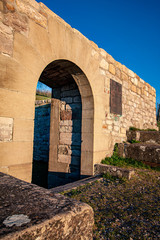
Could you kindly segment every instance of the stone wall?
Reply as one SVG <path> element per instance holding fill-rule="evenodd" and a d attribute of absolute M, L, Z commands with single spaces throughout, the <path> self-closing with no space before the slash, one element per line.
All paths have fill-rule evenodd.
<path fill-rule="evenodd" d="M 155 128 L 157 129 L 155 116 L 156 116 L 155 102 L 156 102 L 155 95 L 155 89 L 152 87 L 133 72 L 123 65 L 116 61 L 107 53 L 101 49 L 100 52 L 101 58 L 100 67 L 100 71 L 103 76 L 104 74 L 104 91 L 108 96 L 108 100 L 110 104 L 110 83 L 111 79 L 121 84 L 122 86 L 122 115 L 114 114 L 110 113 L 110 109 L 109 112 L 106 107 L 105 115 L 102 128 L 104 133 L 111 135 L 113 141 L 112 148 L 113 150 L 113 145 L 117 142 L 121 142 L 126 140 L 126 131 L 132 126 L 142 129 L 151 128 Z"/>
<path fill-rule="evenodd" d="M 87 204 L 70 199 L 62 195 L 53 193 L 50 191 L 32 184 L 27 183 L 16 178 L 0 173 L 0 186 L 2 198 L 0 200 L 0 239 L 7 240 L 15 240 L 26 239 L 39 240 L 37 239 L 46 240 L 68 240 L 66 239 L 75 240 L 86 239 L 90 240 L 93 239 L 93 234 L 94 216 L 93 209 Z"/>
<path fill-rule="evenodd" d="M 33 157 L 33 161 L 39 161 L 48 162 L 49 158 L 49 143 L 50 125 L 50 104 L 46 104 L 46 105 L 36 107 L 35 110 L 34 132 L 34 140 Z"/>

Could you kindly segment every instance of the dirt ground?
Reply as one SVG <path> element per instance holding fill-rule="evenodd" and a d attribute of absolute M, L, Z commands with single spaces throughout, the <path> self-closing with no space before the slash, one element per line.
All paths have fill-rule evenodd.
<path fill-rule="evenodd" d="M 124 239 L 134 240 L 138 239 L 143 240 L 147 240 L 160 239 L 160 172 L 155 171 L 151 170 L 136 170 L 135 176 L 130 180 L 108 179 L 104 178 L 91 184 L 88 184 L 82 187 L 81 187 L 64 194 L 70 197 L 84 202 L 88 204 L 93 208 L 95 215 L 94 235 L 94 239 L 111 239 L 116 240 L 121 239 L 126 240 Z"/>

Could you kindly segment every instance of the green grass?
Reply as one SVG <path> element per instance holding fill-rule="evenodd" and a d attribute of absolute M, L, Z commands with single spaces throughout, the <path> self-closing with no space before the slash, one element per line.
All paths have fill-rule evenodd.
<path fill-rule="evenodd" d="M 50 97 L 45 96 L 36 94 L 36 100 L 43 100 L 50 99 Z"/>
<path fill-rule="evenodd" d="M 157 125 L 159 129 L 160 132 L 160 120 L 159 122 L 158 120 Z"/>
<path fill-rule="evenodd" d="M 159 200 L 160 196 L 160 173 L 148 170 L 144 170 L 136 169 L 136 175 L 131 180 L 127 180 L 121 183 L 120 180 L 109 175 L 110 174 L 105 174 L 105 177 L 99 181 L 96 181 L 92 183 L 66 193 L 64 193 L 65 196 L 70 197 L 76 200 L 84 202 L 88 204 L 93 208 L 94 212 L 94 218 L 95 222 L 93 230 L 93 239 L 96 240 L 104 239 L 117 240 L 126 240 L 133 239 L 137 240 L 140 239 L 144 240 L 151 239 L 159 239 L 160 220 L 159 216 L 160 216 Z"/>
<path fill-rule="evenodd" d="M 128 142 L 132 144 L 135 143 L 139 143 L 141 142 L 134 139 L 133 139 Z"/>

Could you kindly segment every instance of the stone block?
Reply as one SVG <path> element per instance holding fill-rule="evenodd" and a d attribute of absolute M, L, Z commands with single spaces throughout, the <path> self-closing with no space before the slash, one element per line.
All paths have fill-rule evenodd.
<path fill-rule="evenodd" d="M 38 12 L 32 7 L 19 0 L 16 0 L 18 11 L 22 12 L 22 13 L 27 15 L 28 17 L 32 19 L 37 23 L 46 28 L 47 26 L 47 18 L 42 15 Z"/>
<path fill-rule="evenodd" d="M 32 163 L 33 146 L 33 142 L 1 142 L 0 145 L 0 158 L 1 160 L 0 165 L 3 166 L 8 166 L 21 164 Z"/>
<path fill-rule="evenodd" d="M 60 120 L 72 120 L 72 111 L 68 111 L 64 110 L 60 112 Z"/>
<path fill-rule="evenodd" d="M 32 177 L 32 163 L 25 163 L 27 164 L 23 164 L 13 165 L 8 167 L 8 174 L 19 179 L 24 181 L 27 182 L 31 183 Z"/>
<path fill-rule="evenodd" d="M 71 162 L 71 155 L 62 155 L 58 154 L 58 162 L 61 163 L 65 163 L 70 164 Z"/>
<path fill-rule="evenodd" d="M 72 126 L 72 120 L 62 120 L 64 121 L 60 121 L 60 126 Z"/>
<path fill-rule="evenodd" d="M 67 155 L 68 154 L 68 150 L 69 150 L 68 146 L 64 145 L 59 145 L 58 148 L 58 154 L 61 155 Z"/>
<path fill-rule="evenodd" d="M 15 32 L 14 37 L 14 43 L 13 56 L 19 63 L 23 63 L 24 68 L 25 67 L 32 72 L 35 76 L 35 78 L 36 82 L 37 82 L 43 70 L 46 66 L 46 64 L 44 60 L 43 61 L 43 56 L 38 54 L 37 50 L 33 47 L 30 41 L 23 35 L 18 32 Z M 21 48 L 19 47 L 20 45 L 21 47 Z M 23 49 L 23 51 L 20 50 Z"/>
<path fill-rule="evenodd" d="M 70 199 L 60 194 L 54 194 L 50 188 L 50 190 L 42 188 L 32 184 L 28 184 L 15 178 L 11 177 L 7 175 L 1 174 L 0 177 L 0 183 L 1 193 L 6 201 L 1 201 L 1 210 L 0 214 L 2 222 L 10 216 L 17 214 L 17 218 L 22 216 L 30 220 L 24 223 L 26 224 L 15 225 L 8 227 L 4 224 L 2 224 L 1 232 L 3 239 L 13 239 L 11 240 L 20 239 L 37 239 L 45 240 L 43 239 L 51 240 L 70 239 L 74 240 L 85 239 L 92 240 L 93 236 L 94 214 L 92 208 L 87 204 Z M 15 214 L 15 204 L 17 201 L 20 209 Z M 55 173 L 50 173 L 51 179 L 55 179 L 51 175 Z"/>
<path fill-rule="evenodd" d="M 36 48 L 39 53 L 47 62 L 48 63 L 53 61 L 53 57 L 51 45 L 48 33 L 45 28 L 35 23 L 34 21 L 30 20 L 29 23 L 29 27 L 30 29 L 29 34 L 29 38 L 34 47 Z M 55 89 L 54 90 L 55 92 Z"/>
<path fill-rule="evenodd" d="M 14 30 L 25 33 L 27 34 L 28 30 L 28 21 L 27 17 L 24 16 L 19 14 L 20 13 L 15 12 L 11 13 L 12 12 L 8 12 L 8 13 L 4 15 L 4 18 L 3 23 L 8 26 L 13 28 Z"/>
<path fill-rule="evenodd" d="M 137 90 L 136 86 L 132 84 L 131 88 L 131 92 L 132 91 L 136 93 L 137 91 Z"/>
<path fill-rule="evenodd" d="M 108 70 L 109 65 L 107 61 L 104 59 L 102 59 L 99 66 L 104 69 L 107 70 Z"/>
<path fill-rule="evenodd" d="M 39 10 L 39 3 L 34 0 L 23 0 L 23 1 L 27 6 L 29 4 L 31 6 L 38 10 Z"/>
<path fill-rule="evenodd" d="M 116 72 L 115 67 L 113 64 L 109 64 L 109 72 L 114 75 L 115 75 Z"/>
<path fill-rule="evenodd" d="M 34 111 L 35 107 L 34 105 L 35 95 L 20 93 L 21 92 L 11 91 L 6 89 L 2 89 L 1 87 L 0 92 L 1 99 L 0 110 L 2 116 L 3 116 L 15 118 L 32 119 L 34 118 Z"/>
<path fill-rule="evenodd" d="M 13 51 L 13 35 L 11 34 L 7 34 L 3 32 L 0 31 L 0 52 L 10 55 L 12 55 Z"/>
<path fill-rule="evenodd" d="M 0 1 L 0 11 L 4 12 L 3 11 L 4 7 L 3 4 L 3 3 L 4 2 Z"/>
<path fill-rule="evenodd" d="M 0 88 L 4 88 L 4 87 L 8 89 L 19 91 L 30 94 L 33 93 L 35 96 L 35 91 L 37 83 L 37 79 L 33 73 L 25 68 L 25 67 L 13 59 L 5 55 L 1 55 L 0 58 L 0 69 L 1 75 Z M 22 76 L 25 75 L 25 81 L 22 81 Z"/>
<path fill-rule="evenodd" d="M 125 149 L 125 156 L 128 158 L 132 158 L 138 161 L 143 161 L 141 162 L 147 163 L 154 166 L 154 164 L 156 164 L 160 165 L 160 145 L 154 144 L 140 143 L 137 143 L 128 145 L 127 146 Z"/>
<path fill-rule="evenodd" d="M 5 142 L 12 141 L 13 137 L 13 118 L 0 117 L 0 142 Z"/>
<path fill-rule="evenodd" d="M 68 133 L 66 132 L 71 133 L 72 131 L 72 126 L 60 126 L 59 131 L 60 129 L 60 132 Z"/>
<path fill-rule="evenodd" d="M 127 81 L 128 81 L 128 75 L 123 72 L 122 71 L 121 76 L 122 80 Z"/>
<path fill-rule="evenodd" d="M 34 120 L 17 119 L 15 117 L 14 122 L 14 128 L 13 141 L 33 141 L 34 124 Z"/>
<path fill-rule="evenodd" d="M 135 173 L 134 170 L 131 170 L 122 168 L 115 166 L 108 165 L 104 164 L 96 164 L 94 167 L 95 171 L 94 169 L 96 175 L 102 174 L 109 173 L 113 176 L 115 176 L 121 178 L 123 177 L 128 179 L 129 181 Z"/>
<path fill-rule="evenodd" d="M 60 133 L 60 144 L 65 145 L 63 144 L 71 145 L 72 141 L 72 133 Z"/>

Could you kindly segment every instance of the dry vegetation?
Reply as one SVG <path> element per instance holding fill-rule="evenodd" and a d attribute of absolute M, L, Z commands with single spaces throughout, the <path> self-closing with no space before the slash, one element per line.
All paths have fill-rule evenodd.
<path fill-rule="evenodd" d="M 70 197 L 84 202 L 90 205 L 94 210 L 95 216 L 94 235 L 94 239 L 109 239 L 113 240 L 124 239 L 134 240 L 138 239 L 142 240 L 155 239 L 160 239 L 160 172 L 151 170 L 147 170 L 137 169 L 135 177 L 129 181 L 122 179 L 122 180 L 111 177 L 108 175 L 101 180 L 78 188 L 67 193 L 64 194 Z"/>

